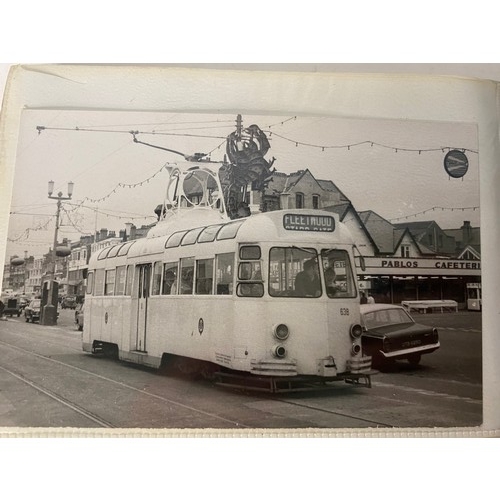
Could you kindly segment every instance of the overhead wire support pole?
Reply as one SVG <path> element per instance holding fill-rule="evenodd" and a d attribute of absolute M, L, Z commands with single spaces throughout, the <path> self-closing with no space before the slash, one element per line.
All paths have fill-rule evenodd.
<path fill-rule="evenodd" d="M 59 228 L 60 212 L 63 200 L 69 200 L 72 198 L 74 182 L 68 182 L 68 195 L 64 197 L 61 191 L 57 193 L 57 196 L 52 196 L 54 185 L 54 181 L 49 181 L 48 188 L 48 198 L 57 200 L 57 206 L 55 227 L 52 252 L 51 253 L 51 270 L 49 274 L 50 279 L 49 284 L 47 302 L 43 307 L 43 308 L 40 320 L 40 324 L 45 325 L 53 325 L 57 324 L 57 300 L 56 293 L 58 290 L 55 283 L 56 269 L 57 248 L 58 232 Z"/>

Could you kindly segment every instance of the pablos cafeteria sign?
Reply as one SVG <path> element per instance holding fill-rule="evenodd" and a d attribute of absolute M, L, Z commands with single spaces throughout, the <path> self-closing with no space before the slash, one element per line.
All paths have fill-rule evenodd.
<path fill-rule="evenodd" d="M 367 273 L 406 275 L 448 276 L 453 275 L 480 275 L 481 267 L 480 261 L 437 259 L 429 259 L 425 258 L 417 259 L 403 259 L 389 258 L 365 257 Z"/>

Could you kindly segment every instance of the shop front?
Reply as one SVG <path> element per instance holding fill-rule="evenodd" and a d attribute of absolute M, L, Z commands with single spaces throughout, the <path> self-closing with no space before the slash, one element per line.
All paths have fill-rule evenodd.
<path fill-rule="evenodd" d="M 481 266 L 480 261 L 474 261 L 433 258 L 397 258 L 365 257 L 366 268 L 362 274 L 358 274 L 361 286 L 373 296 L 376 302 L 398 304 L 403 301 L 414 300 L 453 300 L 458 302 L 460 308 L 465 308 L 467 301 L 467 283 L 480 283 L 481 277 Z"/>

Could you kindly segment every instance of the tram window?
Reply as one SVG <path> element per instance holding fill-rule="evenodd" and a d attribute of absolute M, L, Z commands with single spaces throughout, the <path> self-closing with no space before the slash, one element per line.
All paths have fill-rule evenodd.
<path fill-rule="evenodd" d="M 111 258 L 116 256 L 121 246 L 121 244 L 117 245 L 115 245 L 111 247 L 109 253 L 107 254 L 107 258 Z"/>
<path fill-rule="evenodd" d="M 258 281 L 262 280 L 262 276 L 261 265 L 260 261 L 254 261 L 250 262 L 240 262 L 238 270 L 238 280 L 253 280 Z"/>
<path fill-rule="evenodd" d="M 216 288 L 215 293 L 218 295 L 232 295 L 233 291 L 233 274 L 235 253 L 226 253 L 224 254 L 220 254 L 216 256 Z"/>
<path fill-rule="evenodd" d="M 214 241 L 217 233 L 222 226 L 223 225 L 218 225 L 214 226 L 210 226 L 203 229 L 198 238 L 198 243 L 210 242 Z"/>
<path fill-rule="evenodd" d="M 98 256 L 98 260 L 102 260 L 106 258 L 109 252 L 112 247 L 106 247 L 100 252 Z"/>
<path fill-rule="evenodd" d="M 321 285 L 319 275 L 319 267 L 316 249 L 310 248 L 285 247 L 275 247 L 270 250 L 269 271 L 269 295 L 276 297 L 317 297 L 321 296 Z"/>
<path fill-rule="evenodd" d="M 194 264 L 194 258 L 186 258 L 181 260 L 180 285 L 179 294 L 193 294 Z"/>
<path fill-rule="evenodd" d="M 126 266 L 119 266 L 116 268 L 115 285 L 115 290 L 114 294 L 117 295 L 124 295 L 125 290 L 126 272 Z"/>
<path fill-rule="evenodd" d="M 261 258 L 261 251 L 260 247 L 256 245 L 251 245 L 253 246 L 242 246 L 240 249 L 240 259 L 243 260 L 257 260 Z"/>
<path fill-rule="evenodd" d="M 344 250 L 328 249 L 321 252 L 325 284 L 328 297 L 333 298 L 355 298 L 357 294 L 351 264 L 348 252 Z"/>
<path fill-rule="evenodd" d="M 104 289 L 104 269 L 97 269 L 95 273 L 95 284 L 94 291 L 93 295 L 98 296 L 103 295 Z"/>
<path fill-rule="evenodd" d="M 115 281 L 115 269 L 111 269 L 113 270 L 107 270 L 105 274 L 105 284 L 104 295 L 113 295 L 114 291 Z"/>
<path fill-rule="evenodd" d="M 195 243 L 198 236 L 202 230 L 204 228 L 198 228 L 188 231 L 182 239 L 181 245 L 183 246 L 193 244 Z"/>
<path fill-rule="evenodd" d="M 134 266 L 132 265 L 128 265 L 127 268 L 127 272 L 125 290 L 125 295 L 130 296 L 132 291 L 133 274 L 133 270 Z"/>
<path fill-rule="evenodd" d="M 159 295 L 160 293 L 161 286 L 162 270 L 162 263 L 160 262 L 155 262 L 154 265 L 153 273 L 152 290 L 151 295 Z"/>
<path fill-rule="evenodd" d="M 178 247 L 183 237 L 186 233 L 188 231 L 181 231 L 171 235 L 167 241 L 166 240 L 165 248 L 169 248 Z"/>
<path fill-rule="evenodd" d="M 217 240 L 220 240 L 231 239 L 235 238 L 238 231 L 241 226 L 245 221 L 238 221 L 240 222 L 235 222 L 229 223 L 223 226 L 220 230 L 217 235 Z"/>
<path fill-rule="evenodd" d="M 136 242 L 134 241 L 123 244 L 119 249 L 117 255 L 119 256 L 123 256 L 128 254 L 130 247 Z"/>
<path fill-rule="evenodd" d="M 196 294 L 213 294 L 213 269 L 214 259 L 205 259 L 196 261 Z"/>
<path fill-rule="evenodd" d="M 94 273 L 93 272 L 89 272 L 87 276 L 86 293 L 87 294 L 92 294 L 93 290 L 94 277 Z"/>
<path fill-rule="evenodd" d="M 241 297 L 262 297 L 264 293 L 264 288 L 263 283 L 239 283 L 237 289 L 237 295 Z"/>
<path fill-rule="evenodd" d="M 178 267 L 178 263 L 165 263 L 163 270 L 163 278 L 162 295 L 168 295 L 172 294 L 173 295 L 177 293 L 177 283 Z"/>

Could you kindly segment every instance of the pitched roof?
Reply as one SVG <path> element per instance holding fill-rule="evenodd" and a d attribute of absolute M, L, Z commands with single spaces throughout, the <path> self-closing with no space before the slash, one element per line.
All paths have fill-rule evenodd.
<path fill-rule="evenodd" d="M 372 239 L 375 243 L 380 253 L 393 253 L 394 249 L 394 228 L 391 223 L 371 210 L 358 212 L 360 218 Z"/>
<path fill-rule="evenodd" d="M 326 180 L 316 179 L 307 167 L 305 170 L 301 170 L 288 174 L 279 172 L 275 172 L 272 174 L 271 179 L 265 191 L 265 195 L 275 195 L 290 192 L 301 180 L 304 176 L 309 175 L 315 180 L 321 190 L 335 193 L 339 193 L 341 201 L 345 202 L 349 202 L 349 200 L 337 186 L 330 180 Z"/>

